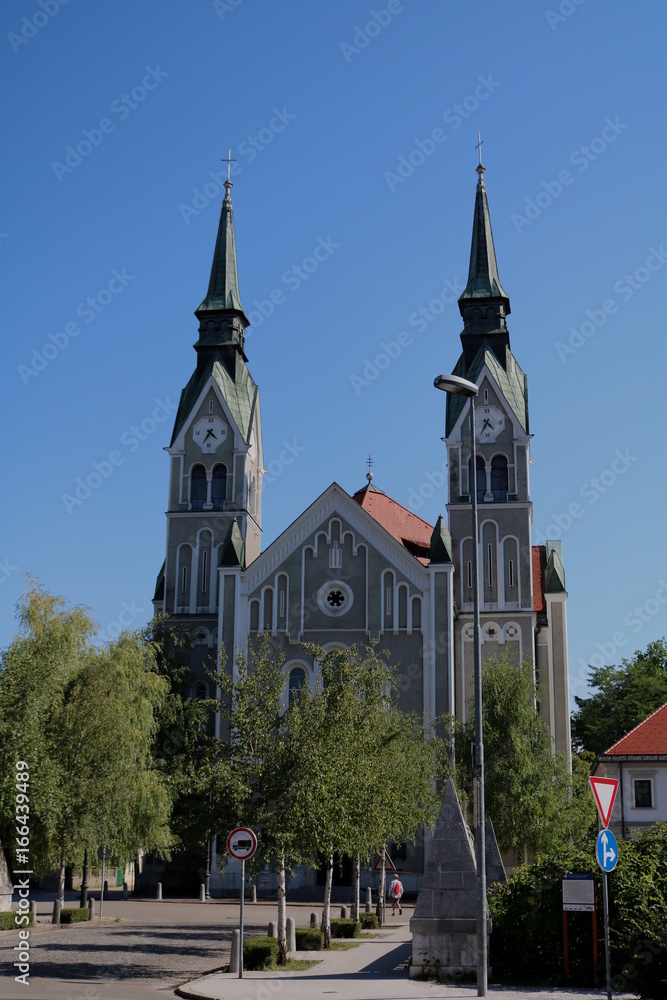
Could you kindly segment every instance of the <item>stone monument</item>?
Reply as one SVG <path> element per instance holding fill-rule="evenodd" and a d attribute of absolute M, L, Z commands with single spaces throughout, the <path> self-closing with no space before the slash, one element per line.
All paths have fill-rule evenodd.
<path fill-rule="evenodd" d="M 441 979 L 460 978 L 464 975 L 475 975 L 477 963 L 477 936 L 476 909 L 477 887 L 475 853 L 472 835 L 463 817 L 453 782 L 450 777 L 446 784 L 442 806 L 434 832 L 429 856 L 410 927 L 412 934 L 412 962 L 410 968 L 411 979 L 423 974 L 436 975 Z M 487 935 L 491 929 L 487 914 Z"/>
<path fill-rule="evenodd" d="M 489 816 L 487 817 L 485 842 L 486 850 L 486 878 L 487 892 L 496 883 L 504 884 L 508 881 L 502 858 L 498 845 L 493 824 Z"/>

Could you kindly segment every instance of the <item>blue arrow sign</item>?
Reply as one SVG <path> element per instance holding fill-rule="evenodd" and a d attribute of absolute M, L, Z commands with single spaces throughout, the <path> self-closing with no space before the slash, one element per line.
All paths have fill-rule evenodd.
<path fill-rule="evenodd" d="M 610 872 L 614 870 L 616 866 L 618 858 L 618 849 L 617 842 L 613 834 L 610 830 L 604 828 L 598 835 L 596 842 L 596 855 L 599 866 L 605 872 Z"/>

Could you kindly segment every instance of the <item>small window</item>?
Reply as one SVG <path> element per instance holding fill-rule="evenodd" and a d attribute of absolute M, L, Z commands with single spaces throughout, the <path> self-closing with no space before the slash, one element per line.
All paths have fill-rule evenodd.
<path fill-rule="evenodd" d="M 488 573 L 489 587 L 493 587 L 494 580 L 493 579 L 493 547 L 490 543 L 487 548 L 488 554 Z"/>
<path fill-rule="evenodd" d="M 304 669 L 300 667 L 296 667 L 290 670 L 288 687 L 289 695 L 289 704 L 291 705 L 299 695 L 299 693 L 306 683 L 306 674 Z"/>
<path fill-rule="evenodd" d="M 207 487 L 206 472 L 203 465 L 195 465 L 191 473 L 190 496 L 190 504 L 191 510 L 203 510 L 207 495 Z"/>
<path fill-rule="evenodd" d="M 182 577 L 181 590 L 182 594 L 186 594 L 187 592 L 188 574 L 188 570 L 187 566 L 182 566 Z"/>
<path fill-rule="evenodd" d="M 488 389 L 485 388 L 484 391 L 484 402 L 485 404 L 488 403 L 489 398 Z"/>
<path fill-rule="evenodd" d="M 200 682 L 195 685 L 194 691 L 194 695 L 195 699 L 200 700 L 207 698 L 208 694 L 208 689 L 206 683 Z"/>
<path fill-rule="evenodd" d="M 209 414 L 213 412 L 213 400 L 209 400 L 208 409 Z"/>
<path fill-rule="evenodd" d="M 227 487 L 227 470 L 225 465 L 219 464 L 214 467 L 212 477 L 212 488 L 211 499 L 213 509 L 222 510 L 226 499 Z"/>
<path fill-rule="evenodd" d="M 473 578 L 472 565 L 472 561 L 469 560 L 467 563 L 467 568 L 468 588 L 473 588 Z"/>
<path fill-rule="evenodd" d="M 634 802 L 635 808 L 653 808 L 652 797 L 652 783 L 651 779 L 636 779 L 634 782 Z"/>
<path fill-rule="evenodd" d="M 483 503 L 486 490 L 486 472 L 484 459 L 479 455 L 476 456 L 476 468 L 477 472 L 476 476 L 477 484 L 477 503 Z M 468 465 L 469 479 L 469 489 L 472 494 L 472 464 L 470 460 Z"/>
<path fill-rule="evenodd" d="M 508 563 L 508 579 L 509 587 L 512 588 L 514 587 L 514 563 L 511 558 Z"/>
<path fill-rule="evenodd" d="M 506 502 L 508 490 L 508 464 L 506 456 L 496 456 L 492 459 L 491 468 L 491 490 L 493 494 L 494 501 L 499 502 Z"/>
<path fill-rule="evenodd" d="M 207 593 L 208 573 L 208 554 L 206 550 L 202 554 L 202 576 L 201 587 L 202 593 Z"/>
<path fill-rule="evenodd" d="M 392 591 L 390 587 L 386 587 L 386 613 L 387 617 L 391 617 L 392 613 Z"/>
<path fill-rule="evenodd" d="M 279 614 L 282 619 L 285 615 L 285 591 L 281 590 L 279 594 Z"/>

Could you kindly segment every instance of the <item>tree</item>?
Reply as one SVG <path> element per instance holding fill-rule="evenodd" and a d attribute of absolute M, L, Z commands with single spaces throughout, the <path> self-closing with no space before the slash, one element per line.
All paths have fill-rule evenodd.
<path fill-rule="evenodd" d="M 554 753 L 549 731 L 536 711 L 536 691 L 532 663 L 528 660 L 518 665 L 506 654 L 501 659 L 489 658 L 483 665 L 482 686 L 483 730 L 485 765 L 485 801 L 487 815 L 491 817 L 501 850 L 517 852 L 522 857 L 554 848 L 560 844 L 580 840 L 595 823 L 595 807 L 587 787 L 590 759 L 575 759 L 571 776 L 566 755 Z M 470 704 L 467 724 L 454 724 L 457 775 L 468 801 L 474 801 L 471 748 L 475 738 L 474 704 Z"/>
<path fill-rule="evenodd" d="M 0 798 L 3 832 L 11 828 L 15 763 L 18 758 L 28 763 L 30 819 L 30 859 L 35 872 L 60 868 L 59 896 L 63 897 L 65 864 L 78 862 L 87 844 L 112 844 L 118 857 L 125 860 L 141 846 L 167 851 L 171 838 L 168 826 L 170 799 L 164 783 L 152 764 L 151 749 L 157 726 L 156 713 L 165 696 L 168 683 L 154 671 L 153 657 L 138 634 L 126 633 L 102 650 L 89 641 L 96 629 L 93 621 L 82 609 L 67 609 L 63 600 L 34 585 L 19 604 L 20 633 L 2 655 L 0 677 Z"/>
<path fill-rule="evenodd" d="M 587 685 L 595 692 L 588 698 L 575 697 L 577 710 L 572 717 L 572 737 L 574 750 L 585 749 L 598 756 L 667 701 L 667 641 L 663 638 L 649 643 L 645 652 L 637 650 L 632 658 L 623 660 L 621 666 L 591 667 Z"/>

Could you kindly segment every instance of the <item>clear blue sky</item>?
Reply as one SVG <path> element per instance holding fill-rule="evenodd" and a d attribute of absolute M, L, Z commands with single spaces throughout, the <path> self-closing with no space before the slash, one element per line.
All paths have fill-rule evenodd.
<path fill-rule="evenodd" d="M 441 481 L 444 396 L 431 388 L 434 374 L 452 369 L 459 355 L 460 316 L 452 303 L 420 325 L 409 317 L 466 277 L 474 199 L 477 131 L 481 131 L 499 271 L 513 308 L 509 323 L 513 351 L 529 377 L 535 529 L 562 538 L 568 591 L 572 691 L 582 693 L 586 662 L 596 655 L 612 663 L 667 632 L 665 512 L 664 316 L 667 236 L 665 213 L 664 46 L 667 10 L 658 0 L 561 2 L 498 2 L 250 0 L 170 2 L 7 0 L 0 9 L 0 41 L 5 145 L 1 210 L 5 486 L 0 548 L 1 645 L 15 630 L 12 606 L 23 589 L 22 571 L 91 610 L 105 630 L 124 616 L 140 626 L 151 613 L 150 598 L 164 552 L 171 409 L 194 367 L 195 309 L 206 290 L 221 198 L 215 176 L 230 146 L 237 161 L 233 194 L 242 302 L 253 323 L 246 346 L 251 370 L 261 389 L 266 464 L 274 475 L 264 492 L 264 544 L 272 540 L 335 479 L 351 493 L 363 485 L 369 451 L 377 485 L 433 523 L 446 501 Z M 405 330 L 412 341 L 372 380 L 364 366 Z M 62 501 L 96 465 L 108 475 L 80 506 Z M 313 274 L 300 269 L 320 241 L 329 248 Z M 281 303 L 265 319 L 257 307 L 277 289 Z M 290 464 L 278 464 L 286 441 L 297 455 Z"/>

